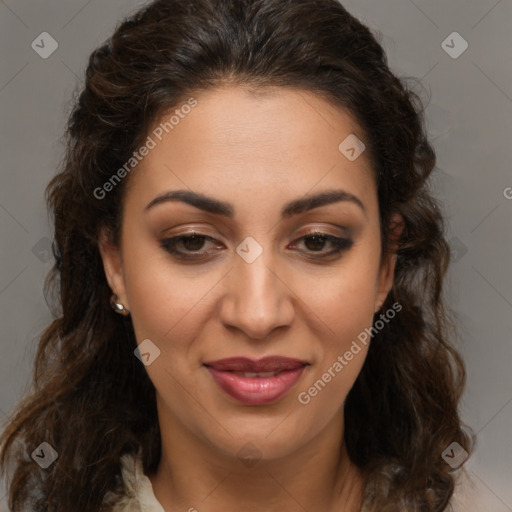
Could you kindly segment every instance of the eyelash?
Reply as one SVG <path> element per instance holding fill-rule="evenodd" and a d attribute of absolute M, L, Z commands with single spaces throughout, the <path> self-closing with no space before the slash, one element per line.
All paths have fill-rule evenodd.
<path fill-rule="evenodd" d="M 190 251 L 187 255 L 175 248 L 181 241 L 196 238 L 214 241 L 215 239 L 209 236 L 195 232 L 166 239 L 160 241 L 161 246 L 174 257 L 181 260 L 198 260 L 203 259 L 208 256 L 208 252 L 202 254 L 198 251 Z M 353 244 L 353 240 L 348 238 L 341 238 L 316 231 L 307 234 L 297 240 L 298 241 L 315 238 L 316 237 L 329 242 L 334 246 L 333 250 L 320 256 L 313 256 L 312 259 L 321 259 L 330 257 L 341 253 L 349 249 Z M 190 256 L 190 254 L 200 254 L 200 256 Z M 322 251 L 309 251 L 312 253 L 317 253 Z"/>

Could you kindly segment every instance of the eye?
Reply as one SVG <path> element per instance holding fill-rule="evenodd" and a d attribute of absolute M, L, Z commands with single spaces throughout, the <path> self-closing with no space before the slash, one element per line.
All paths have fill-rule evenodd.
<path fill-rule="evenodd" d="M 189 234 L 183 235 L 166 239 L 165 239 L 160 242 L 162 247 L 178 259 L 198 259 L 205 256 L 205 251 L 200 251 L 204 244 L 205 240 L 212 242 L 216 240 L 207 235 L 203 235 L 198 233 L 193 233 Z M 185 251 L 178 249 L 180 243 L 182 243 Z M 193 256 L 194 253 L 198 254 L 200 256 Z"/>
<path fill-rule="evenodd" d="M 311 256 L 314 258 L 325 258 L 336 255 L 350 248 L 353 244 L 353 240 L 348 238 L 342 238 L 320 232 L 312 232 L 300 238 L 298 241 L 303 241 L 307 249 L 307 252 L 314 253 L 322 253 L 318 256 Z M 334 248 L 330 251 L 326 252 L 322 250 L 327 241 Z"/>
<path fill-rule="evenodd" d="M 202 250 L 205 241 L 216 242 L 212 237 L 198 233 L 191 233 L 162 240 L 160 243 L 162 247 L 177 259 L 188 260 L 196 260 L 203 259 L 216 251 L 214 250 L 208 251 Z M 353 244 L 353 240 L 348 238 L 342 238 L 327 234 L 315 231 L 300 238 L 291 245 L 295 247 L 298 242 L 303 241 L 306 248 L 305 253 L 319 253 L 319 255 L 308 256 L 308 257 L 320 259 L 334 256 L 350 248 Z M 323 249 L 326 243 L 331 245 L 332 249 L 326 252 Z"/>

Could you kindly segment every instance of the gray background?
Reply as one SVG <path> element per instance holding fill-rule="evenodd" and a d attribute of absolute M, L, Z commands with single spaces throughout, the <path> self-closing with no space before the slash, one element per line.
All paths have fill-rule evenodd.
<path fill-rule="evenodd" d="M 477 433 L 478 449 L 466 464 L 478 490 L 474 511 L 512 512 L 512 392 L 511 363 L 512 297 L 511 248 L 512 178 L 510 156 L 512 125 L 512 0 L 384 0 L 345 0 L 346 8 L 381 36 L 392 69 L 401 76 L 417 77 L 431 96 L 427 109 L 430 135 L 438 156 L 438 168 L 432 183 L 449 219 L 449 235 L 456 261 L 450 270 L 448 287 L 449 302 L 457 312 L 468 373 L 468 385 L 463 404 L 463 418 Z M 42 294 L 43 279 L 53 264 L 49 256 L 51 233 L 43 197 L 44 188 L 53 175 L 63 152 L 61 137 L 74 86 L 81 82 L 89 53 L 110 35 L 119 20 L 143 3 L 132 0 L 45 0 L 0 0 L 0 151 L 1 173 L 0 196 L 0 321 L 3 329 L 0 344 L 0 421 L 4 421 L 20 397 L 28 390 L 32 363 L 40 333 L 51 319 Z M 58 43 L 58 50 L 44 60 L 30 46 L 42 32 L 48 32 Z M 455 30 L 468 42 L 468 49 L 455 59 L 444 50 L 442 44 Z M 461 50 L 461 41 L 448 39 L 447 43 L 454 53 Z M 0 501 L 5 492 L 0 485 Z"/>

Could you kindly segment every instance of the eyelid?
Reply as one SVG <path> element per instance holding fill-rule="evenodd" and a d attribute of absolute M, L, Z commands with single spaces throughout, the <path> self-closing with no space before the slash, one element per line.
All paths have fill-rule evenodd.
<path fill-rule="evenodd" d="M 171 238 L 177 236 L 187 235 L 191 235 L 195 234 L 205 236 L 209 236 L 217 238 L 218 229 L 211 228 L 207 225 L 203 225 L 196 227 L 187 223 L 184 227 L 180 226 L 176 226 L 172 228 L 167 228 L 163 230 L 159 233 L 159 236 Z M 212 229 L 212 233 L 214 232 L 217 234 L 211 234 L 205 233 Z M 172 234 L 168 234 L 168 233 L 172 231 Z"/>
<path fill-rule="evenodd" d="M 294 234 L 294 238 L 306 236 L 316 233 L 329 236 L 342 237 L 353 238 L 353 231 L 343 226 L 330 224 L 329 226 L 323 225 L 311 225 L 303 231 L 301 230 Z M 328 228 L 335 228 L 337 232 L 331 232 Z"/>

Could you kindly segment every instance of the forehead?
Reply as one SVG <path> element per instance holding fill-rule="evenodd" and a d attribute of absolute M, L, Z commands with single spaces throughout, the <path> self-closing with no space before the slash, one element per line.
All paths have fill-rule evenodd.
<path fill-rule="evenodd" d="M 286 202 L 285 194 L 293 198 L 313 192 L 315 188 L 343 188 L 370 201 L 374 179 L 367 153 L 363 151 L 354 161 L 346 157 L 347 144 L 354 146 L 353 140 L 364 142 L 365 137 L 360 127 L 350 114 L 311 92 L 286 88 L 249 89 L 243 86 L 227 86 L 192 95 L 193 102 L 185 100 L 170 111 L 163 113 L 153 124 L 147 135 L 152 147 L 130 175 L 126 201 L 133 206 L 141 207 L 166 190 L 188 189 L 226 199 L 233 203 L 262 199 L 266 205 Z"/>

